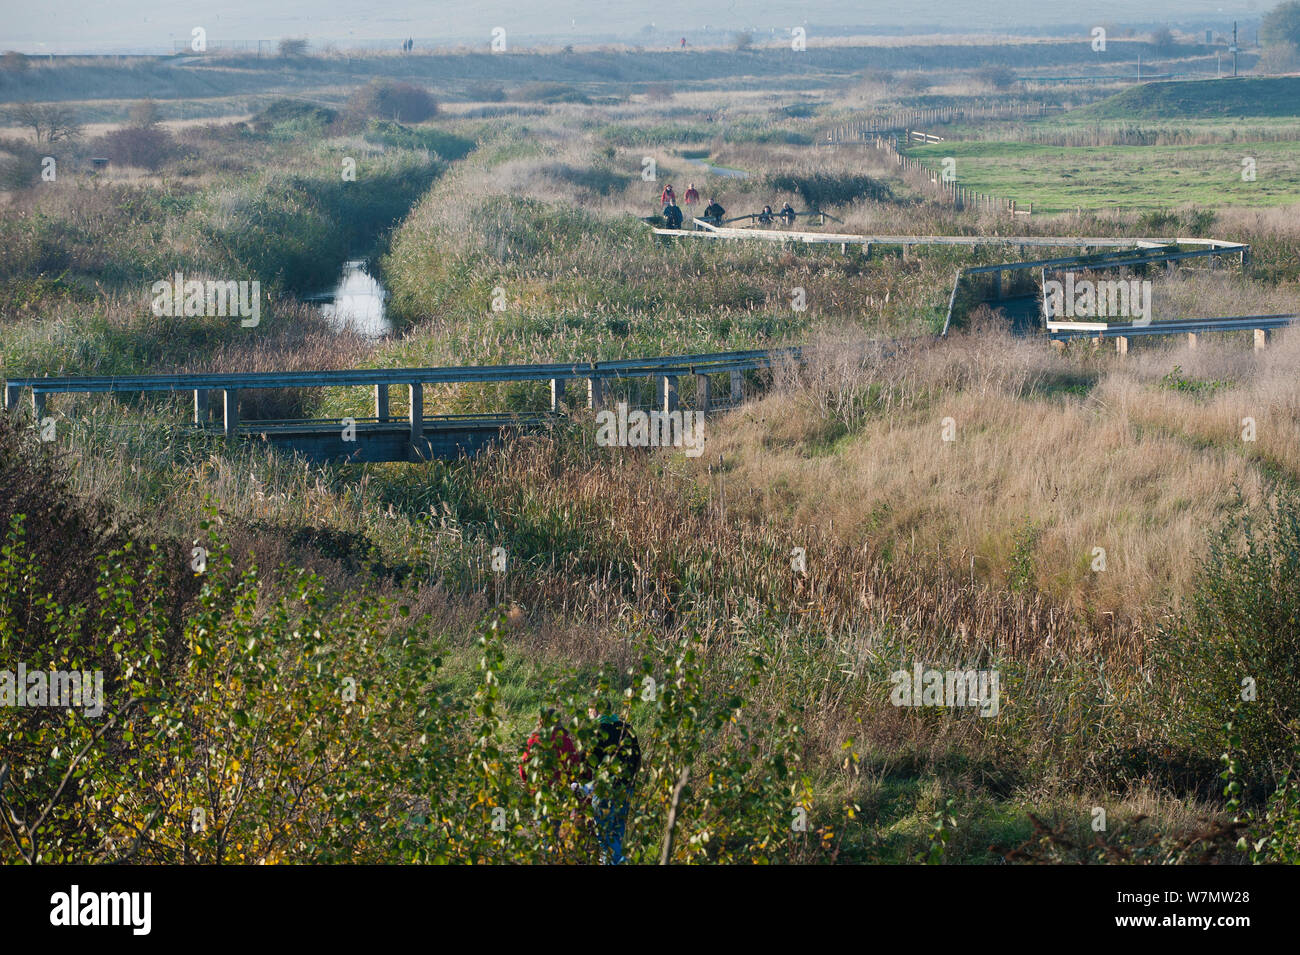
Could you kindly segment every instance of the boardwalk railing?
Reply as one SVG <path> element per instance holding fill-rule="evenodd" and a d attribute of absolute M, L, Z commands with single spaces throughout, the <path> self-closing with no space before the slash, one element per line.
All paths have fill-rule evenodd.
<path fill-rule="evenodd" d="M 729 373 L 732 401 L 740 402 L 744 371 L 764 368 L 783 360 L 798 360 L 799 348 L 775 349 L 614 360 L 597 362 L 258 373 L 210 373 L 98 377 L 15 377 L 4 382 L 4 406 L 7 411 L 17 408 L 24 388 L 32 391 L 32 405 L 37 421 L 45 417 L 47 396 L 61 393 L 106 394 L 111 393 L 194 392 L 194 423 L 206 427 L 212 391 L 221 394 L 222 431 L 229 437 L 239 432 L 238 397 L 242 390 L 347 386 L 368 386 L 374 388 L 374 423 L 396 422 L 389 414 L 389 388 L 404 385 L 408 390 L 408 421 L 412 440 L 418 440 L 424 432 L 423 393 L 424 385 L 477 382 L 550 381 L 552 411 L 560 411 L 568 381 L 585 381 L 587 407 L 600 408 L 604 403 L 604 387 L 608 380 L 656 376 L 660 379 L 658 395 L 666 412 L 677 409 L 677 378 L 685 374 L 696 375 L 696 410 L 709 411 L 712 396 L 710 374 Z M 284 422 L 257 420 L 243 423 L 253 431 L 271 430 L 284 425 L 304 426 L 312 422 Z"/>
<path fill-rule="evenodd" d="M 1060 348 L 1069 340 L 1084 339 L 1095 340 L 1114 339 L 1118 354 L 1127 354 L 1129 341 L 1133 337 L 1187 334 L 1189 347 L 1196 348 L 1199 335 L 1207 333 L 1243 331 L 1254 331 L 1254 349 L 1263 350 L 1270 340 L 1272 331 L 1300 323 L 1300 314 L 1278 314 L 1249 316 L 1170 320 L 1141 324 L 1129 322 L 1115 323 L 1088 321 L 1058 321 L 1049 319 L 1046 323 L 1050 340 Z"/>

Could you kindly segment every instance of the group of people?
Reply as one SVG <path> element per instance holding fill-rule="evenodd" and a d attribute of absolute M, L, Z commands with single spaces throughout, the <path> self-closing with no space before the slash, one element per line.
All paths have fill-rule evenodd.
<path fill-rule="evenodd" d="M 676 195 L 671 182 L 663 189 L 660 199 L 663 206 L 662 214 L 669 229 L 679 230 L 682 226 L 684 216 L 682 210 L 676 203 Z M 717 225 L 721 224 L 726 210 L 711 196 L 708 204 L 699 218 Z M 683 203 L 688 206 L 696 204 L 701 197 L 692 182 L 683 196 Z"/>
<path fill-rule="evenodd" d="M 534 775 L 533 782 L 546 784 L 555 789 L 567 787 L 577 793 L 584 807 L 589 809 L 602 864 L 620 864 L 624 862 L 623 842 L 637 773 L 641 760 L 639 744 L 630 726 L 616 716 L 604 715 L 597 720 L 593 743 L 582 753 L 565 729 L 556 709 L 546 709 L 541 714 L 536 728 L 526 741 L 519 765 L 519 775 L 526 785 L 530 784 L 530 769 L 541 770 Z M 591 710 L 588 714 L 595 719 L 597 711 Z"/>
<path fill-rule="evenodd" d="M 666 185 L 661 194 L 660 200 L 663 206 L 662 214 L 668 229 L 681 230 L 684 219 L 683 210 L 676 204 L 676 194 L 671 183 Z M 785 202 L 779 211 L 774 212 L 771 205 L 765 205 L 760 213 L 753 215 L 759 224 L 769 225 L 779 218 L 788 226 L 793 224 L 798 215 L 789 202 Z M 722 225 L 726 210 L 711 196 L 709 202 L 699 219 L 714 225 Z M 699 194 L 692 182 L 683 196 L 683 204 L 690 206 L 699 201 Z"/>
<path fill-rule="evenodd" d="M 779 212 L 773 213 L 771 205 L 765 205 L 763 209 L 756 217 L 758 222 L 762 224 L 771 224 L 776 218 L 780 218 L 788 225 L 792 224 L 797 217 L 797 213 L 790 204 L 786 201 Z"/>

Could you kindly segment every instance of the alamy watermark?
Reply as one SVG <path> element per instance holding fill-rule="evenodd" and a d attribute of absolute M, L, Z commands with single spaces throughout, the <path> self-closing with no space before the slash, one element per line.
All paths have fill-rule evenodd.
<path fill-rule="evenodd" d="M 186 317 L 217 317 L 238 316 L 242 319 L 240 325 L 245 328 L 256 327 L 260 321 L 261 292 L 260 281 L 244 281 L 186 280 L 182 272 L 176 272 L 172 279 L 155 281 L 151 290 L 153 297 L 152 308 L 155 316 Z"/>
<path fill-rule="evenodd" d="M 999 674 L 998 670 L 922 669 L 921 663 L 916 663 L 911 671 L 899 670 L 892 673 L 890 679 L 894 685 L 889 697 L 895 706 L 922 707 L 979 707 L 981 717 L 995 717 L 1000 708 Z"/>
<path fill-rule="evenodd" d="M 597 431 L 596 444 L 603 447 L 682 447 L 688 457 L 697 457 L 703 452 L 704 438 L 704 415 L 694 411 L 633 411 L 629 413 L 627 403 L 621 402 L 616 405 L 617 411 L 603 410 L 596 414 Z"/>
<path fill-rule="evenodd" d="M 104 702 L 103 671 L 27 670 L 25 664 L 19 663 L 16 671 L 0 670 L 0 705 L 14 708 L 37 707 L 80 708 L 88 718 L 102 715 Z"/>
<path fill-rule="evenodd" d="M 1074 317 L 1085 318 L 1120 317 L 1132 319 L 1134 325 L 1147 325 L 1152 321 L 1152 284 L 1150 280 L 1121 280 L 1093 281 L 1088 279 L 1076 280 L 1075 273 L 1066 271 L 1064 282 L 1054 279 L 1043 282 L 1045 310 L 1049 319 L 1070 318 Z"/>

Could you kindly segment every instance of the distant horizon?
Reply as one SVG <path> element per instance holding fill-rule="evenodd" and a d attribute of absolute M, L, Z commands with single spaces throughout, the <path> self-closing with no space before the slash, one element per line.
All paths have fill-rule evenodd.
<path fill-rule="evenodd" d="M 987 0 L 955 0 L 942 6 L 943 14 L 851 0 L 757 0 L 666 0 L 651 9 L 627 0 L 554 0 L 542 8 L 504 0 L 484 0 L 468 10 L 459 5 L 396 0 L 375 13 L 338 0 L 288 0 L 274 5 L 237 0 L 223 4 L 218 13 L 205 3 L 156 4 L 142 0 L 55 0 L 19 8 L 14 0 L 7 0 L 0 50 L 59 55 L 165 55 L 187 49 L 194 27 L 205 29 L 208 50 L 272 51 L 280 38 L 307 38 L 311 49 L 393 49 L 409 37 L 423 50 L 488 45 L 494 27 L 505 29 L 508 46 L 537 46 L 619 44 L 664 47 L 686 39 L 688 46 L 724 45 L 738 32 L 751 31 L 757 43 L 788 38 L 791 27 L 804 27 L 810 47 L 823 38 L 959 35 L 1066 36 L 1075 32 L 1085 39 L 1096 24 L 1141 31 L 1165 25 L 1188 33 L 1209 29 L 1222 34 L 1237 20 L 1252 40 L 1260 17 L 1276 5 L 1268 0 L 1155 0 L 1137 9 L 1125 0 L 1101 0 L 1089 5 L 1090 19 L 1079 20 L 1079 5 L 1058 0 L 1016 0 L 998 5 Z"/>

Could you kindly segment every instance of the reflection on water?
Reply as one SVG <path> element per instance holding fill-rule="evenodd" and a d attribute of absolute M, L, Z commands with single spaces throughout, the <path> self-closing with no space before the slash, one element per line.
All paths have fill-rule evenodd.
<path fill-rule="evenodd" d="M 365 270 L 365 262 L 361 260 L 350 260 L 345 262 L 340 280 L 333 292 L 332 300 L 321 305 L 322 314 L 337 328 L 346 328 L 360 334 L 375 337 L 384 335 L 391 331 L 391 326 L 386 317 L 385 309 L 386 291 L 382 285 Z"/>

